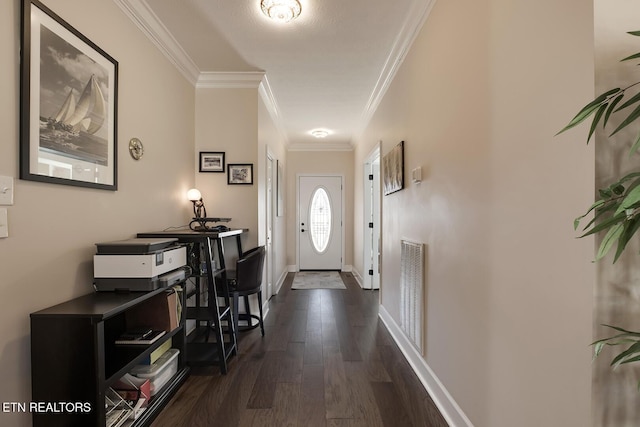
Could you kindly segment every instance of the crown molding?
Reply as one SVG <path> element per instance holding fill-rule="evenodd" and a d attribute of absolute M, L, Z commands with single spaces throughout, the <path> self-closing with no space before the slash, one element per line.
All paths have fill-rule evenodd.
<path fill-rule="evenodd" d="M 195 63 L 151 9 L 145 0 L 113 0 L 123 11 L 142 31 L 170 61 L 191 84 L 196 85 L 200 75 L 200 71 Z"/>
<path fill-rule="evenodd" d="M 242 89 L 246 88 L 253 89 L 257 89 L 265 76 L 265 71 L 248 71 L 246 72 L 201 72 L 196 83 L 196 88 L 201 89 Z"/>
<path fill-rule="evenodd" d="M 273 93 L 266 74 L 265 74 L 259 86 L 259 94 L 277 130 L 277 131 L 281 138 L 284 146 L 288 146 L 288 139 L 283 120 L 278 107 L 276 99 Z"/>
<path fill-rule="evenodd" d="M 397 36 L 373 91 L 365 107 L 358 129 L 355 133 L 358 138 L 361 136 L 387 91 L 412 45 L 427 19 L 436 1 L 437 0 L 414 0 L 406 19 Z"/>

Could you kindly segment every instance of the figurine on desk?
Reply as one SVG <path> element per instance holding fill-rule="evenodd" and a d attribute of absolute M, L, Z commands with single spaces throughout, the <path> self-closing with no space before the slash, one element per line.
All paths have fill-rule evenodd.
<path fill-rule="evenodd" d="M 220 232 L 229 231 L 229 228 L 223 225 L 213 226 L 206 225 L 209 223 L 226 222 L 231 221 L 231 218 L 223 218 L 207 217 L 206 210 L 200 191 L 196 189 L 192 189 L 187 192 L 187 197 L 193 204 L 194 216 L 188 227 L 193 231 L 208 232 Z"/>

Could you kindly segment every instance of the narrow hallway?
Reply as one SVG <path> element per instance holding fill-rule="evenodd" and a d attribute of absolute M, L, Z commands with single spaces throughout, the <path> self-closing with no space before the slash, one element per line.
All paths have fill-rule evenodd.
<path fill-rule="evenodd" d="M 295 273 L 289 273 L 279 293 L 270 300 L 270 312 L 265 322 L 266 336 L 261 338 L 259 328 L 240 334 L 239 354 L 231 360 L 227 376 L 219 375 L 217 366 L 194 372 L 156 420 L 153 427 L 199 426 L 274 426 L 336 427 L 349 426 L 389 426 L 442 427 L 447 425 L 378 317 L 378 292 L 361 290 L 351 273 L 341 273 L 347 290 L 322 289 L 290 290 Z"/>

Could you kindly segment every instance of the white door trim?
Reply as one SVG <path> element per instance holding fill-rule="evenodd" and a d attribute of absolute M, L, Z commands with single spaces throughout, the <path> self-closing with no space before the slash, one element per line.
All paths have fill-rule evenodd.
<path fill-rule="evenodd" d="M 342 256 L 341 267 L 341 271 L 345 271 L 345 224 L 345 190 L 344 185 L 345 179 L 344 174 L 320 173 L 298 173 L 296 176 L 296 222 L 294 227 L 296 238 L 296 272 L 300 272 L 300 240 L 299 225 L 301 221 L 300 216 L 300 177 L 339 177 L 341 180 L 341 196 L 342 200 L 341 215 L 341 250 Z"/>
<path fill-rule="evenodd" d="M 277 160 L 267 145 L 266 150 L 266 165 L 265 170 L 267 187 L 265 191 L 266 193 L 266 199 L 265 208 L 266 212 L 265 219 L 265 245 L 267 249 L 265 262 L 266 266 L 265 271 L 266 284 L 265 289 L 266 298 L 263 300 L 268 301 L 270 297 L 274 294 L 273 276 L 274 270 L 274 264 L 276 248 L 274 244 L 273 234 L 275 226 L 274 209 L 275 202 L 274 197 L 275 189 L 274 172 L 277 168 Z M 269 170 L 271 173 L 269 177 Z"/>
<path fill-rule="evenodd" d="M 378 192 L 377 197 L 377 205 L 372 209 L 377 209 L 377 212 L 372 212 L 371 204 L 375 204 L 370 193 L 371 187 L 369 176 L 372 164 L 377 161 L 380 162 L 380 143 L 378 143 L 365 159 L 363 163 L 363 251 L 362 255 L 363 259 L 362 283 L 362 287 L 366 289 L 378 289 L 380 282 L 379 260 L 372 267 L 371 262 L 371 249 L 378 245 L 381 235 L 381 214 L 380 175 L 375 183 L 379 186 L 373 190 Z M 372 215 L 374 220 L 378 222 L 377 227 L 374 227 L 374 240 L 378 242 L 373 242 L 370 236 L 371 232 L 369 225 Z M 374 275 L 378 275 L 376 282 L 378 286 L 374 286 L 374 282 L 373 278 L 369 273 L 370 268 L 374 268 Z M 380 167 L 378 165 L 378 175 L 380 171 Z M 375 235 L 375 230 L 379 235 Z M 379 246 L 376 251 L 379 251 Z"/>

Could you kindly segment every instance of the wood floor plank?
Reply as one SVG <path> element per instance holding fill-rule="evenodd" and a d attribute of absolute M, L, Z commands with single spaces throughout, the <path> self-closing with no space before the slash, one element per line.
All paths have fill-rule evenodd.
<path fill-rule="evenodd" d="M 325 391 L 324 396 L 326 411 L 326 419 L 332 419 L 355 418 L 353 409 L 350 400 L 349 384 L 347 380 L 343 359 L 341 354 L 336 347 L 324 347 L 324 381 Z"/>
<path fill-rule="evenodd" d="M 377 402 L 371 383 L 368 379 L 367 369 L 363 362 L 345 362 L 345 371 L 349 385 L 349 398 L 353 413 L 353 419 L 364 420 L 369 427 L 383 427 L 383 422 L 379 410 Z"/>
<path fill-rule="evenodd" d="M 304 343 L 290 342 L 287 347 L 287 350 L 279 361 L 278 374 L 276 382 L 289 383 L 301 383 L 303 370 L 304 352 L 305 347 Z"/>
<path fill-rule="evenodd" d="M 324 390 L 324 368 L 322 364 L 306 365 L 304 367 L 301 389 L 300 404 L 298 419 L 298 426 L 315 427 L 326 427 L 326 420 Z"/>
<path fill-rule="evenodd" d="M 393 383 L 387 382 L 372 382 L 371 385 L 376 401 L 379 412 L 384 426 L 398 426 L 411 427 L 414 425 L 406 411 L 402 402 L 395 389 Z"/>
<path fill-rule="evenodd" d="M 304 351 L 304 365 L 315 365 L 317 364 L 322 365 L 323 361 L 323 356 L 322 333 L 321 327 L 312 330 L 308 329 L 306 332 L 306 335 Z"/>
<path fill-rule="evenodd" d="M 256 409 L 272 408 L 275 392 L 275 386 L 279 371 L 280 359 L 284 356 L 284 352 L 276 352 L 268 351 L 265 356 L 260 371 L 252 388 L 250 397 L 247 404 L 247 408 Z"/>
<path fill-rule="evenodd" d="M 418 426 L 441 427 L 447 427 L 447 423 L 437 409 L 434 403 L 428 395 L 408 363 L 395 345 L 383 346 L 379 348 L 382 359 L 396 389 L 405 409 L 410 417 L 414 425 Z"/>

